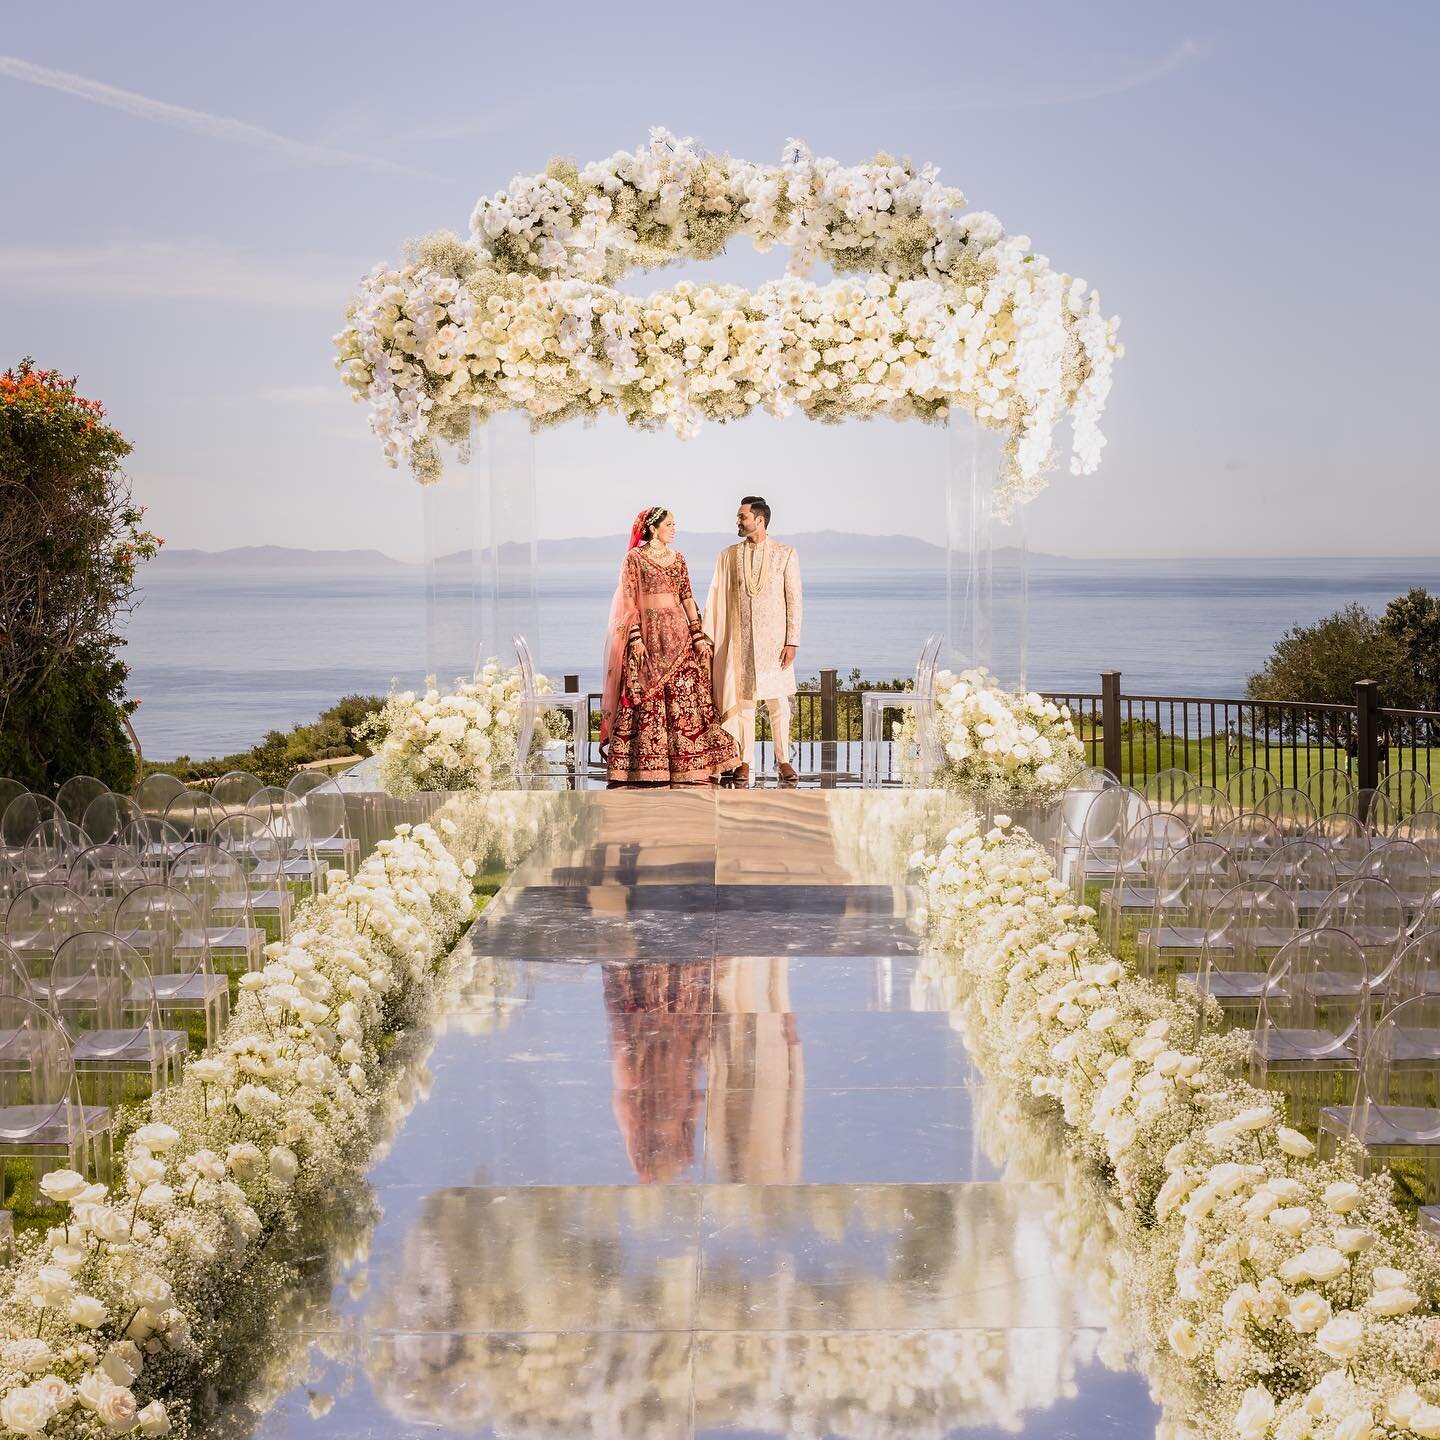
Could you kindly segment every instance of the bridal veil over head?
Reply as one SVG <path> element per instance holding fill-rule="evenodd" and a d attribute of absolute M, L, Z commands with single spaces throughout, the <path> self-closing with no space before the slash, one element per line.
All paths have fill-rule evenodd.
<path fill-rule="evenodd" d="M 626 558 L 622 563 L 618 583 L 612 599 L 606 633 L 603 666 L 603 686 L 601 720 L 601 743 L 608 742 L 624 692 L 628 639 L 631 628 L 640 624 L 640 596 L 631 567 L 626 563 L 629 553 L 645 543 L 647 526 L 661 522 L 670 512 L 665 506 L 653 506 L 641 510 L 632 524 Z"/>

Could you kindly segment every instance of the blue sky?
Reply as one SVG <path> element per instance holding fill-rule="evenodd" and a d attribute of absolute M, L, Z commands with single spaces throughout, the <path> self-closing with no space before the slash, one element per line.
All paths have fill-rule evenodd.
<path fill-rule="evenodd" d="M 1108 414 L 1106 464 L 1088 480 L 1060 473 L 1029 514 L 1034 547 L 1074 554 L 1434 554 L 1440 529 L 1432 414 L 1440 288 L 1429 273 L 1439 204 L 1433 159 L 1440 107 L 1431 77 L 1440 13 L 1432 4 L 989 4 L 403 6 L 291 2 L 230 7 L 86 4 L 10 11 L 0 39 L 0 120 L 10 138 L 0 162 L 0 359 L 24 355 L 77 374 L 135 444 L 134 487 L 171 545 L 373 546 L 413 558 L 421 549 L 420 501 L 406 473 L 390 471 L 334 374 L 330 341 L 356 277 L 415 234 L 465 226 L 476 197 L 562 153 L 587 161 L 640 142 L 655 123 L 750 159 L 776 158 L 789 135 L 848 162 L 884 149 L 928 161 L 1062 268 L 1098 286 L 1127 343 Z M 543 534 L 612 533 L 653 500 L 674 504 L 684 529 L 723 529 L 739 494 L 763 482 L 784 528 L 935 534 L 946 458 L 943 435 L 887 422 L 829 430 L 797 419 L 718 428 L 689 445 L 605 425 L 546 433 L 537 444 Z M 784 263 L 741 246 L 704 273 L 753 285 Z"/>

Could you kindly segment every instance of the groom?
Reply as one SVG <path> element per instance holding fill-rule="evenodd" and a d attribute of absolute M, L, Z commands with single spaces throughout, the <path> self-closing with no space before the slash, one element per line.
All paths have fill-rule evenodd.
<path fill-rule="evenodd" d="M 730 775 L 736 785 L 749 786 L 754 758 L 757 701 L 765 700 L 773 738 L 779 779 L 786 786 L 798 785 L 798 775 L 790 760 L 790 698 L 797 691 L 793 664 L 800 637 L 802 598 L 798 559 L 793 548 L 767 535 L 772 511 L 762 496 L 746 496 L 737 510 L 737 530 L 741 541 L 720 553 L 705 609 L 704 628 L 714 641 L 712 675 L 715 703 L 720 722 L 740 743 L 743 763 Z"/>

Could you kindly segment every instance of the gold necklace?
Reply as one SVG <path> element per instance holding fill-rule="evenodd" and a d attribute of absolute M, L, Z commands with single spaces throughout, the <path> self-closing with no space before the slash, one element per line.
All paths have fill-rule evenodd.
<path fill-rule="evenodd" d="M 647 553 L 654 563 L 662 564 L 664 559 L 668 557 L 673 553 L 668 547 L 662 546 L 657 547 L 653 541 L 648 543 L 645 548 Z"/>
<path fill-rule="evenodd" d="M 756 542 L 744 541 L 743 577 L 746 593 L 754 599 L 759 595 L 763 587 L 764 576 L 767 553 L 766 548 L 767 540 Z M 751 552 L 756 552 L 759 556 L 758 568 L 752 563 Z"/>

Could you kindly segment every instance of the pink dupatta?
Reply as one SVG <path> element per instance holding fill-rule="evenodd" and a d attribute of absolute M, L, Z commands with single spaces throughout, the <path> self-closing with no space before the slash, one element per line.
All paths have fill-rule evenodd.
<path fill-rule="evenodd" d="M 631 628 L 640 624 L 640 594 L 634 568 L 630 563 L 630 554 L 645 542 L 645 522 L 654 507 L 648 507 L 640 512 L 633 524 L 626 556 L 622 563 L 619 580 L 612 600 L 606 633 L 600 734 L 602 746 L 608 742 L 621 706 L 630 704 L 630 698 L 626 688 L 627 660 Z"/>

